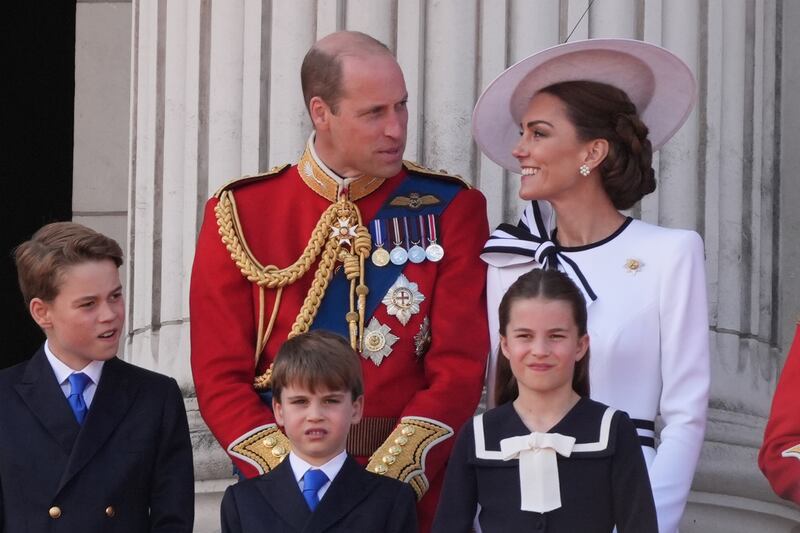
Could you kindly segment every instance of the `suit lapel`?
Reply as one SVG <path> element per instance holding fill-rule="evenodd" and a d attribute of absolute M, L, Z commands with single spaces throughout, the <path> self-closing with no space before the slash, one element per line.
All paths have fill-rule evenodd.
<path fill-rule="evenodd" d="M 109 437 L 122 420 L 129 409 L 135 396 L 138 386 L 124 374 L 124 363 L 117 358 L 113 358 L 104 364 L 102 374 L 92 403 L 83 425 L 78 435 L 59 485 L 59 490 L 65 486 L 73 476 L 83 468 L 106 442 Z"/>
<path fill-rule="evenodd" d="M 376 479 L 352 458 L 348 456 L 340 471 L 336 476 L 303 531 L 310 532 L 316 532 L 325 531 L 340 520 L 367 497 L 373 489 Z"/>
<path fill-rule="evenodd" d="M 65 454 L 70 454 L 80 428 L 49 363 L 42 346 L 28 363 L 21 382 L 14 386 L 16 390 L 33 414 L 59 444 Z"/>
<path fill-rule="evenodd" d="M 288 459 L 284 459 L 274 470 L 259 480 L 258 487 L 273 510 L 279 516 L 295 530 L 299 532 L 303 531 L 309 519 L 312 515 L 301 493 Z"/>

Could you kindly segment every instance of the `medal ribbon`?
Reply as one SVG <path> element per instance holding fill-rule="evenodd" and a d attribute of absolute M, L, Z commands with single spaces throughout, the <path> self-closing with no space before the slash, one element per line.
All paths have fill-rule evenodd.
<path fill-rule="evenodd" d="M 401 246 L 403 243 L 403 238 L 401 235 L 399 224 L 398 217 L 392 217 L 392 223 L 394 231 L 394 234 L 392 238 L 392 243 L 396 246 Z"/>
<path fill-rule="evenodd" d="M 436 215 L 432 213 L 427 215 L 428 223 L 428 239 L 429 243 L 436 243 L 438 238 L 437 234 L 436 223 Z M 419 216 L 422 218 L 422 215 Z"/>
<path fill-rule="evenodd" d="M 412 220 L 411 224 L 410 239 L 410 245 L 422 245 L 422 239 L 419 232 L 420 228 L 416 221 L 417 220 Z M 405 226 L 408 233 L 408 220 L 406 217 L 405 222 Z"/>
<path fill-rule="evenodd" d="M 375 219 L 373 223 L 374 234 L 375 246 L 377 248 L 382 248 L 384 243 L 383 240 L 383 227 L 381 219 Z"/>
<path fill-rule="evenodd" d="M 429 236 L 426 243 L 425 219 L 425 215 L 418 215 L 418 220 L 420 235 L 420 245 L 424 248 L 431 242 Z"/>
<path fill-rule="evenodd" d="M 406 250 L 410 250 L 410 239 L 408 223 L 408 219 L 407 217 L 403 217 L 404 234 L 405 238 L 404 241 Z"/>

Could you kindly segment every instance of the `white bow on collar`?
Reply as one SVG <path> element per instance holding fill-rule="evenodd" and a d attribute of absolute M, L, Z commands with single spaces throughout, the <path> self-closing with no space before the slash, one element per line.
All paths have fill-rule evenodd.
<path fill-rule="evenodd" d="M 510 437 L 500 441 L 502 459 L 506 461 L 512 459 L 519 458 L 519 469 L 521 500 L 521 510 L 544 513 L 561 507 L 560 488 L 556 453 L 566 457 L 570 456 L 576 441 L 574 437 L 553 433 L 534 432 L 528 435 Z"/>

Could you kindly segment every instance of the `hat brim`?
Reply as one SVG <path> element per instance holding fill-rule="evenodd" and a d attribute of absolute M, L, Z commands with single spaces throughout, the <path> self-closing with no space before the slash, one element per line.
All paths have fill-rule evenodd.
<path fill-rule="evenodd" d="M 510 171 L 520 173 L 520 164 L 510 153 L 518 141 L 521 119 L 532 97 L 543 88 L 560 82 L 585 80 L 605 83 L 625 91 L 636 107 L 641 119 L 649 129 L 649 137 L 654 151 L 662 147 L 683 124 L 688 117 L 697 99 L 696 81 L 689 67 L 677 56 L 664 48 L 642 41 L 627 39 L 589 39 L 555 46 L 531 55 L 508 68 L 489 84 L 476 103 L 472 119 L 473 136 L 481 151 L 493 161 Z"/>

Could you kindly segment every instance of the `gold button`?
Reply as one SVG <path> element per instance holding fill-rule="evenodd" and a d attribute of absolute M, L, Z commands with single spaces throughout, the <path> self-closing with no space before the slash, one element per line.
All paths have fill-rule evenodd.
<path fill-rule="evenodd" d="M 105 509 L 105 513 L 107 517 L 111 518 L 115 516 L 115 510 L 113 506 L 109 506 Z"/>
<path fill-rule="evenodd" d="M 374 471 L 377 474 L 385 474 L 388 470 L 387 466 L 383 464 L 377 464 L 379 465 L 375 466 Z"/>
<path fill-rule="evenodd" d="M 416 429 L 412 426 L 408 425 L 401 430 L 402 435 L 407 436 L 407 437 L 413 435 Z"/>
<path fill-rule="evenodd" d="M 60 507 L 56 506 L 54 506 L 50 508 L 48 512 L 50 517 L 54 519 L 58 519 L 62 514 Z"/>
<path fill-rule="evenodd" d="M 272 455 L 276 457 L 280 457 L 286 454 L 286 451 L 283 446 L 279 445 L 276 445 L 272 450 Z"/>
<path fill-rule="evenodd" d="M 395 455 L 395 456 L 400 454 L 402 452 L 402 448 L 399 446 L 391 446 L 388 451 L 389 451 L 390 454 Z"/>
<path fill-rule="evenodd" d="M 266 437 L 263 442 L 265 446 L 269 448 L 273 448 L 277 443 L 277 440 L 273 437 Z"/>
<path fill-rule="evenodd" d="M 408 442 L 408 438 L 402 435 L 395 439 L 395 444 L 402 446 L 407 444 Z"/>
<path fill-rule="evenodd" d="M 396 457 L 392 455 L 385 455 L 387 456 L 383 456 L 382 460 L 384 464 L 389 465 L 391 465 L 395 463 L 396 459 Z"/>

